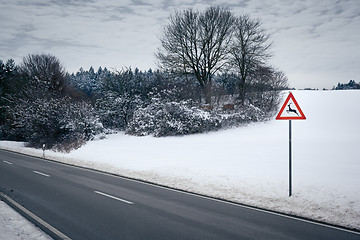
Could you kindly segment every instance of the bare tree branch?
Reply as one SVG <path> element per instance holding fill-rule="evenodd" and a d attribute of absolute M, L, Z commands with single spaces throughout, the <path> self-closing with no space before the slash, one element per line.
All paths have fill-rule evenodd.
<path fill-rule="evenodd" d="M 206 103 L 211 103 L 211 98 L 212 76 L 223 68 L 228 62 L 228 54 L 230 50 L 229 45 L 231 38 L 233 24 L 235 20 L 231 12 L 226 9 L 218 7 L 211 7 L 202 13 L 189 9 L 181 12 L 177 10 L 174 15 L 170 17 L 170 24 L 165 27 L 163 36 L 161 39 L 162 49 L 160 49 L 156 55 L 160 61 L 160 67 L 177 72 L 185 71 L 194 75 L 205 93 Z"/>

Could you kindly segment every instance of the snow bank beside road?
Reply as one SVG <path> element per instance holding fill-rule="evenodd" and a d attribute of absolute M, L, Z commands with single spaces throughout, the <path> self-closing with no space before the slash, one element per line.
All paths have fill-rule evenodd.
<path fill-rule="evenodd" d="M 51 238 L 35 226 L 10 207 L 7 204 L 0 200 L 0 239 L 5 240 L 21 240 L 30 239 L 45 240 L 49 240 L 53 238 Z"/>
<path fill-rule="evenodd" d="M 158 183 L 169 186 L 273 210 L 292 214 L 353 228 L 360 229 L 360 176 L 360 163 L 357 150 L 360 145 L 360 126 L 358 122 L 360 117 L 360 91 L 292 91 L 308 120 L 293 121 L 293 196 L 288 198 L 288 121 L 278 121 L 274 120 L 264 123 L 258 123 L 238 128 L 209 133 L 178 137 L 155 138 L 150 136 L 144 137 L 127 136 L 123 133 L 109 135 L 107 139 L 89 142 L 81 148 L 68 154 L 47 151 L 45 156 L 59 161 L 83 166 Z M 0 147 L 42 156 L 42 150 L 24 148 L 20 143 L 0 142 Z"/>

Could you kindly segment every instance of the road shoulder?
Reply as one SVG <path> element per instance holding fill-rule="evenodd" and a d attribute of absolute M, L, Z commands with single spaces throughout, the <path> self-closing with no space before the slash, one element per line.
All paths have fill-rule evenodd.
<path fill-rule="evenodd" d="M 30 239 L 47 240 L 52 240 L 49 236 L 34 225 L 5 203 L 4 201 L 0 200 L 0 239 L 11 239 L 15 240 L 19 239 L 24 240 Z"/>

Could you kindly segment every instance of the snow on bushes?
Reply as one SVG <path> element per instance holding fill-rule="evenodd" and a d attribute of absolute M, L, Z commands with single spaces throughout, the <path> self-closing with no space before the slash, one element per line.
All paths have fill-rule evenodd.
<path fill-rule="evenodd" d="M 266 119 L 267 114 L 260 109 L 252 105 L 243 105 L 236 110 L 230 113 L 225 113 L 224 111 L 215 109 L 211 111 L 203 110 L 196 106 L 191 106 L 190 101 L 170 102 L 164 102 L 157 98 L 153 98 L 151 103 L 147 106 L 138 108 L 134 113 L 133 117 L 127 127 L 126 132 L 128 134 L 140 136 L 151 135 L 156 137 L 182 135 L 206 132 L 221 129 L 219 128 L 231 127 L 252 121 L 261 121 Z"/>
<path fill-rule="evenodd" d="M 137 96 L 130 96 L 129 94 L 125 94 L 121 95 L 115 92 L 109 91 L 104 94 L 104 96 L 97 99 L 95 105 L 99 117 L 105 128 L 109 129 L 118 130 L 125 130 L 128 123 L 132 118 L 134 112 L 136 108 L 142 104 L 142 100 Z"/>
<path fill-rule="evenodd" d="M 195 107 L 191 107 L 187 101 L 173 102 L 162 102 L 159 98 L 154 98 L 148 106 L 137 109 L 134 113 L 132 121 L 129 124 L 126 133 L 139 136 L 150 135 L 157 136 L 155 137 L 181 135 L 204 132 L 212 129 L 216 129 L 220 127 L 220 122 L 218 118 L 211 116 L 211 113 L 203 111 Z"/>
<path fill-rule="evenodd" d="M 241 79 L 235 75 L 225 73 L 216 75 L 212 87 L 211 105 L 202 109 L 205 97 L 193 75 L 178 72 L 154 71 L 150 70 L 143 72 L 138 69 L 133 70 L 127 69 L 115 72 L 100 68 L 96 73 L 92 67 L 87 72 L 82 69 L 75 74 L 67 74 L 54 56 L 45 54 L 41 55 L 30 55 L 24 59 L 24 63 L 17 67 L 13 61 L 9 61 L 9 65 L 13 65 L 10 72 L 0 60 L 0 77 L 4 83 L 0 87 L 0 139 L 28 142 L 30 146 L 40 147 L 45 143 L 48 148 L 52 148 L 62 151 L 68 151 L 79 147 L 87 141 L 110 132 L 124 131 L 128 134 L 141 136 L 152 135 L 158 137 L 190 134 L 211 131 L 236 126 L 253 121 L 263 121 L 278 107 L 279 90 L 285 87 L 277 82 L 283 83 L 286 79 L 280 74 L 278 78 L 277 72 L 272 69 L 266 69 L 252 79 L 246 86 L 247 93 L 239 100 L 238 87 Z M 231 108 L 224 112 L 223 105 L 230 102 Z M 53 64 L 53 68 L 47 69 L 43 64 Z"/>
<path fill-rule="evenodd" d="M 8 134 L 21 135 L 21 138 L 28 142 L 29 146 L 40 147 L 44 144 L 49 148 L 54 148 L 63 151 L 69 151 L 78 148 L 84 143 L 103 131 L 103 127 L 90 104 L 82 101 L 78 102 L 71 101 L 69 98 L 45 99 L 38 98 L 31 102 L 25 100 L 18 103 L 10 112 L 11 116 L 13 120 L 12 125 L 12 131 Z"/>

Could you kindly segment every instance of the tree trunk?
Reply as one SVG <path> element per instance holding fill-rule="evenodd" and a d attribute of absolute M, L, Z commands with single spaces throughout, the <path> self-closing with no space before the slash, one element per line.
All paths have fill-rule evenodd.
<path fill-rule="evenodd" d="M 204 91 L 206 104 L 207 104 L 211 105 L 212 101 L 212 86 L 211 82 L 206 82 L 208 83 L 204 84 L 203 89 Z"/>
<path fill-rule="evenodd" d="M 243 104 L 245 100 L 245 82 L 243 81 L 241 81 L 239 85 L 239 99 L 240 99 Z"/>

